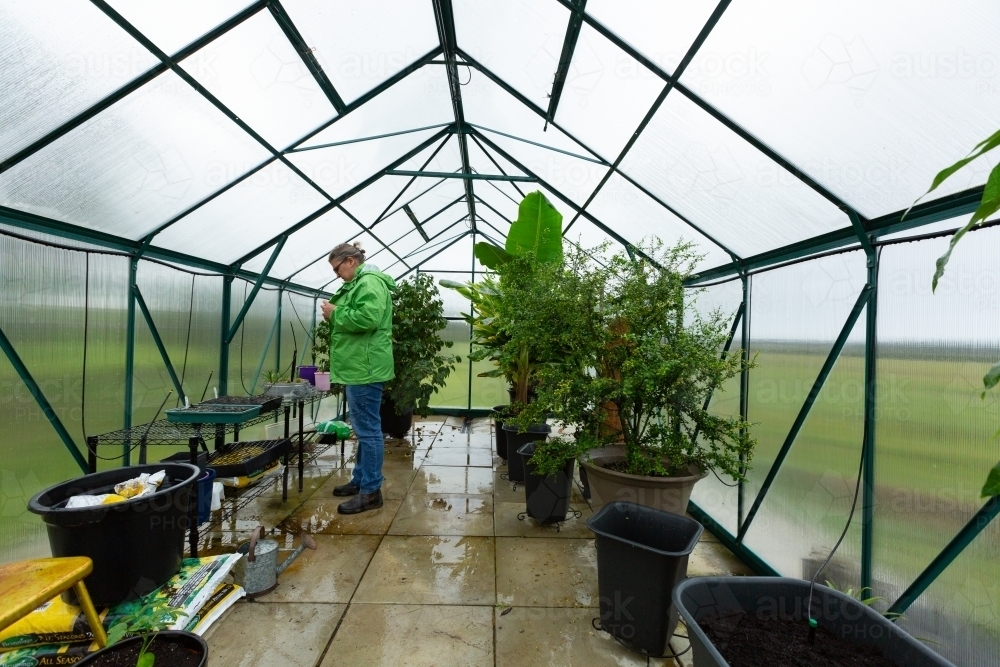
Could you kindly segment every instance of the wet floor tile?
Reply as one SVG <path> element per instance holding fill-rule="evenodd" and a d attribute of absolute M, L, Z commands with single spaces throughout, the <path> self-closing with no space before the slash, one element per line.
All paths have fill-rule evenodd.
<path fill-rule="evenodd" d="M 315 535 L 317 547 L 315 551 L 307 549 L 279 576 L 279 585 L 275 591 L 259 599 L 260 602 L 274 603 L 279 602 L 312 603 L 348 603 L 382 538 L 372 535 Z M 282 563 L 293 552 L 289 549 L 280 549 L 277 560 Z M 295 538 L 289 546 L 293 548 L 299 546 L 299 540 Z"/>
<path fill-rule="evenodd" d="M 500 604 L 512 606 L 564 607 L 595 607 L 598 603 L 596 552 L 593 540 L 550 538 L 521 538 L 497 537 L 496 541 L 497 561 L 497 599 Z"/>
<path fill-rule="evenodd" d="M 385 499 L 401 500 L 406 494 L 412 480 L 418 471 L 401 466 L 384 466 L 382 471 L 384 480 L 381 490 Z M 336 470 L 317 491 L 313 498 L 318 499 L 328 497 L 333 497 L 333 491 L 334 487 L 351 482 L 353 469 Z"/>
<path fill-rule="evenodd" d="M 623 648 L 609 634 L 593 629 L 592 621 L 598 614 L 598 610 L 591 608 L 547 608 L 515 607 L 507 611 L 499 608 L 495 610 L 496 634 L 496 667 L 576 667 L 580 665 L 615 665 L 621 667 L 646 666 L 646 659 Z M 649 664 L 660 667 L 673 664 L 663 660 L 651 660 Z"/>
<path fill-rule="evenodd" d="M 473 433 L 463 433 L 459 431 L 448 431 L 438 436 L 432 445 L 436 448 L 455 448 L 459 447 L 476 449 L 493 450 L 493 445 L 492 440 L 489 434 Z"/>
<path fill-rule="evenodd" d="M 495 603 L 495 555 L 493 539 L 481 537 L 386 536 L 382 541 L 355 594 L 353 601 L 371 603 L 428 604 L 491 605 Z"/>
<path fill-rule="evenodd" d="M 689 558 L 688 565 L 688 577 L 705 576 L 728 576 L 732 575 L 747 576 L 753 576 L 753 571 L 728 550 L 725 546 L 718 542 L 700 541 L 696 546 Z"/>
<path fill-rule="evenodd" d="M 211 628 L 206 636 L 212 663 L 229 667 L 271 667 L 278 664 L 284 667 L 312 667 L 323 653 L 346 607 L 341 604 L 270 604 L 239 602 L 222 619 Z"/>
<path fill-rule="evenodd" d="M 405 498 L 389 530 L 389 535 L 471 535 L 492 537 L 494 533 L 492 496 L 486 495 L 446 494 L 422 494 L 410 493 Z"/>
<path fill-rule="evenodd" d="M 292 533 L 303 532 L 340 535 L 347 534 L 381 535 L 386 532 L 401 502 L 400 500 L 385 499 L 382 508 L 352 515 L 345 515 L 337 513 L 337 506 L 349 498 L 314 498 L 309 500 L 290 517 L 280 524 L 279 528 Z"/>
<path fill-rule="evenodd" d="M 525 493 L 523 483 L 517 483 L 511 482 L 503 478 L 507 472 L 506 466 L 504 466 L 494 472 L 494 492 L 495 502 L 500 503 L 525 503 Z"/>
<path fill-rule="evenodd" d="M 348 612 L 320 667 L 396 667 L 403 664 L 409 667 L 431 667 L 449 665 L 468 667 L 494 667 L 492 607 L 394 605 L 353 604 Z"/>
<path fill-rule="evenodd" d="M 495 532 L 496 536 L 516 537 L 584 538 L 593 539 L 593 534 L 586 525 L 586 521 L 591 515 L 590 509 L 585 505 L 573 504 L 566 520 L 560 524 L 542 524 L 527 516 L 522 519 L 517 518 L 519 514 L 526 512 L 525 502 L 522 497 L 521 503 L 495 503 Z M 580 513 L 580 517 L 575 516 L 573 510 Z"/>
<path fill-rule="evenodd" d="M 423 465 L 430 466 L 472 466 L 489 468 L 493 466 L 493 456 L 488 450 L 476 449 L 466 447 L 446 448 L 439 449 L 435 446 L 428 452 Z"/>
<path fill-rule="evenodd" d="M 458 493 L 480 495 L 493 493 L 493 471 L 487 468 L 468 467 L 431 466 L 422 468 L 416 473 L 409 491 L 416 494 L 437 493 Z"/>

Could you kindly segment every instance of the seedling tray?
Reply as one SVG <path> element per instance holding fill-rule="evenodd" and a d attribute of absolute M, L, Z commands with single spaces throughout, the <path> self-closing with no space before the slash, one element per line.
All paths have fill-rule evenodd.
<path fill-rule="evenodd" d="M 280 396 L 259 395 L 255 396 L 223 396 L 203 401 L 195 407 L 224 405 L 231 406 L 248 406 L 259 405 L 260 409 L 259 414 L 265 414 L 276 410 L 282 405 L 282 399 Z"/>
<path fill-rule="evenodd" d="M 289 451 L 291 447 L 291 439 L 238 442 L 228 444 L 211 454 L 208 458 L 208 466 L 215 470 L 217 478 L 248 476 L 252 473 L 263 468 L 278 459 Z"/>
<path fill-rule="evenodd" d="M 258 416 L 261 411 L 261 405 L 210 405 L 201 404 L 190 407 L 166 410 L 167 421 L 177 423 L 204 424 L 239 424 Z"/>

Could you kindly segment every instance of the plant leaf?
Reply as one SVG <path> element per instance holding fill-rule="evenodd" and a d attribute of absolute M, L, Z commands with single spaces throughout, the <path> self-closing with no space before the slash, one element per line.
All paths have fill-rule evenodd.
<path fill-rule="evenodd" d="M 447 288 L 454 289 L 461 289 L 467 286 L 463 283 L 446 279 L 439 280 L 439 285 Z"/>
<path fill-rule="evenodd" d="M 939 279 L 943 276 L 945 268 L 955 247 L 960 239 L 972 228 L 1000 209 L 1000 163 L 991 172 L 985 186 L 982 201 L 969 222 L 952 237 L 947 252 L 937 259 L 935 273 L 932 280 L 932 291 L 936 290 Z"/>
<path fill-rule="evenodd" d="M 490 243 L 484 242 L 475 243 L 474 250 L 475 256 L 482 265 L 491 270 L 495 270 L 501 265 L 510 260 L 510 255 L 503 249 Z"/>
<path fill-rule="evenodd" d="M 998 462 L 991 470 L 982 489 L 981 497 L 986 498 L 997 496 L 1000 496 L 1000 462 Z"/>
<path fill-rule="evenodd" d="M 941 185 L 947 179 L 963 167 L 976 159 L 1000 145 L 1000 131 L 998 131 L 975 146 L 971 152 L 965 157 L 941 171 L 935 176 L 929 189 L 915 201 L 902 216 L 903 220 L 915 204 L 921 199 Z"/>
<path fill-rule="evenodd" d="M 984 388 L 988 390 L 1000 383 L 1000 361 L 993 366 L 989 370 L 983 378 Z M 982 395 L 985 396 L 985 390 Z"/>
<path fill-rule="evenodd" d="M 538 262 L 547 263 L 560 260 L 563 256 L 562 241 L 562 216 L 539 190 L 526 195 L 519 205 L 518 218 L 512 223 L 507 236 L 505 249 L 507 254 L 532 254 Z"/>
<path fill-rule="evenodd" d="M 154 667 L 154 663 L 155 659 L 154 655 L 150 652 L 146 652 L 141 655 L 138 659 L 136 663 L 136 667 Z"/>

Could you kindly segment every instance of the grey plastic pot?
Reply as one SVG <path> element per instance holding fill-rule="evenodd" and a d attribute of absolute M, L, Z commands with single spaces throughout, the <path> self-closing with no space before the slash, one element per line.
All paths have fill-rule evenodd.
<path fill-rule="evenodd" d="M 611 502 L 625 501 L 680 515 L 685 515 L 691 494 L 696 483 L 707 476 L 708 472 L 702 472 L 692 465 L 689 475 L 678 477 L 652 477 L 627 474 L 608 469 L 603 465 L 626 460 L 624 446 L 610 446 L 591 450 L 579 460 L 583 472 L 581 479 L 585 478 L 592 506 L 596 508 Z"/>
<path fill-rule="evenodd" d="M 688 579 L 674 588 L 673 601 L 685 623 L 692 648 L 695 667 L 737 667 L 726 661 L 699 625 L 701 621 L 740 612 L 757 615 L 782 612 L 806 621 L 805 614 L 809 590 L 809 582 L 797 579 L 772 577 L 704 577 Z M 884 657 L 900 667 L 955 667 L 951 663 L 915 639 L 876 611 L 851 597 L 822 585 L 816 585 L 813 597 L 813 616 L 821 627 L 853 644 L 875 646 L 881 649 Z"/>
<path fill-rule="evenodd" d="M 207 643 L 199 636 L 189 632 L 175 631 L 162 631 L 157 633 L 152 646 L 159 642 L 180 644 L 188 650 L 200 656 L 198 667 L 208 667 L 208 650 Z M 139 643 L 143 640 L 143 636 L 135 636 L 123 640 L 115 644 L 87 656 L 75 663 L 79 667 L 99 667 L 103 661 L 115 654 L 128 649 L 131 645 Z"/>

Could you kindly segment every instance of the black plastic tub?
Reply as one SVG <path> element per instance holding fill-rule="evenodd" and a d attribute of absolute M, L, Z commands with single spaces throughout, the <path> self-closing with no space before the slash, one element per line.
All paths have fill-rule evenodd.
<path fill-rule="evenodd" d="M 516 425 L 504 424 L 501 429 L 505 432 L 508 454 L 512 451 L 516 454 L 507 458 L 508 470 L 508 479 L 513 482 L 525 482 L 525 474 L 522 459 L 515 453 L 526 444 L 545 440 L 552 429 L 546 424 L 538 424 L 530 426 L 524 433 L 519 433 Z"/>
<path fill-rule="evenodd" d="M 177 573 L 184 555 L 185 533 L 191 520 L 196 482 L 202 473 L 195 465 L 181 463 L 161 463 L 120 468 L 83 476 L 48 488 L 35 495 L 29 502 L 29 510 L 41 516 L 47 528 L 51 552 L 54 557 L 85 556 L 93 560 L 93 572 L 84 580 L 94 604 L 100 608 L 148 594 Z M 69 497 L 82 494 L 98 495 L 113 492 L 114 485 L 147 473 L 152 474 L 162 470 L 166 472 L 166 478 L 157 492 L 147 496 L 113 504 L 71 509 L 64 508 Z"/>
<path fill-rule="evenodd" d="M 560 471 L 548 476 L 535 475 L 534 466 L 528 461 L 533 455 L 537 443 L 533 442 L 520 448 L 517 453 L 521 459 L 525 473 L 525 492 L 527 515 L 538 521 L 544 523 L 564 521 L 569 510 L 572 488 L 575 459 L 570 458 Z"/>
<path fill-rule="evenodd" d="M 605 504 L 586 524 L 596 534 L 600 616 L 601 628 L 628 644 L 656 657 L 670 656 L 669 641 L 674 634 L 679 618 L 671 597 L 676 585 L 686 578 L 688 558 L 703 532 L 703 526 L 693 519 L 625 501 Z"/>
<path fill-rule="evenodd" d="M 506 433 L 503 429 L 504 412 L 510 406 L 506 405 L 493 406 L 494 429 L 496 440 L 496 447 L 497 455 L 506 462 L 508 458 L 508 450 Z"/>
<path fill-rule="evenodd" d="M 179 631 L 162 631 L 157 633 L 150 646 L 150 651 L 156 656 L 156 644 L 176 644 L 195 655 L 201 656 L 197 667 L 206 667 L 208 663 L 208 650 L 207 643 L 199 636 L 192 633 Z M 116 654 L 129 651 L 133 646 L 142 642 L 143 636 L 135 636 L 123 640 L 111 646 L 89 655 L 75 664 L 81 667 L 92 667 Z M 157 664 L 161 661 L 157 660 Z"/>
<path fill-rule="evenodd" d="M 679 584 L 672 594 L 674 602 L 684 620 L 692 648 L 695 667 L 731 667 L 698 624 L 702 621 L 743 613 L 759 616 L 782 613 L 807 622 L 806 611 L 810 582 L 797 579 L 773 577 L 704 577 L 690 579 Z M 889 661 L 901 667 L 954 667 L 952 663 L 943 658 L 874 610 L 851 597 L 822 585 L 816 585 L 812 605 L 814 618 L 820 627 L 853 644 L 877 646 Z"/>
<path fill-rule="evenodd" d="M 412 409 L 406 411 L 401 414 L 397 413 L 396 404 L 387 395 L 383 400 L 380 406 L 380 413 L 381 429 L 383 434 L 387 434 L 396 439 L 401 439 L 405 438 L 412 428 L 413 418 L 414 413 Z"/>

